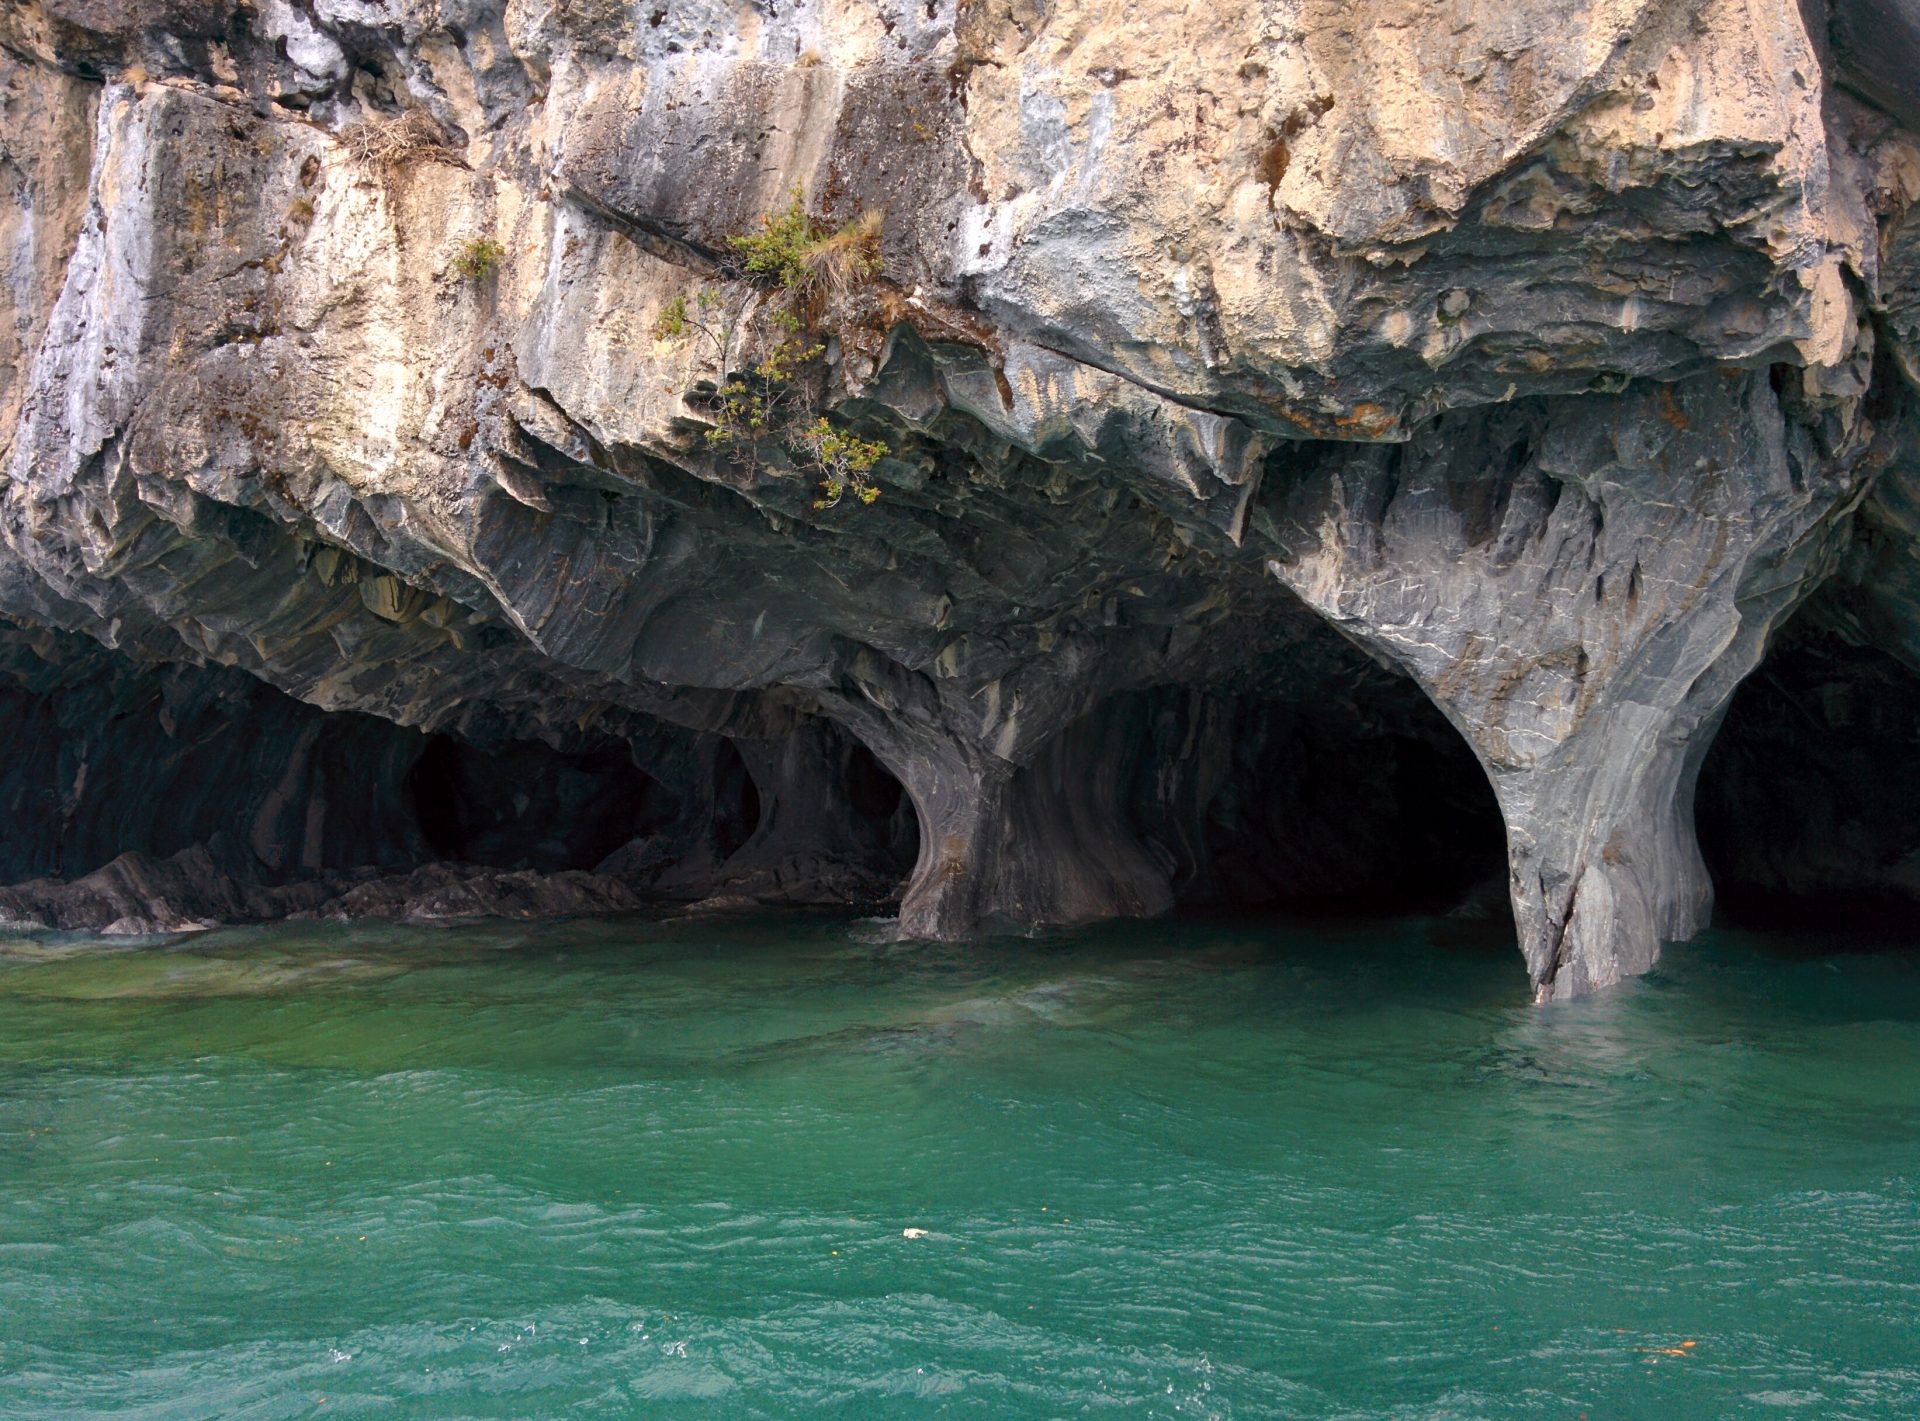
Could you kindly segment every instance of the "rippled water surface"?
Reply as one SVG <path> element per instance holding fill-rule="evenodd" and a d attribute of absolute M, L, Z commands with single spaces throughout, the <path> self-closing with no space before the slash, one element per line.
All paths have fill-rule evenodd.
<path fill-rule="evenodd" d="M 1821 957 L 1782 941 L 1726 936 L 1674 954 L 1660 976 L 1597 1001 L 1531 1009 L 1513 953 L 1433 924 L 1150 926 L 961 950 L 895 945 L 872 923 L 761 921 L 512 928 L 234 930 L 140 952 L 0 944 L 0 1417 L 743 1417 L 1912 1418 L 1920 1415 L 1920 951 Z"/>

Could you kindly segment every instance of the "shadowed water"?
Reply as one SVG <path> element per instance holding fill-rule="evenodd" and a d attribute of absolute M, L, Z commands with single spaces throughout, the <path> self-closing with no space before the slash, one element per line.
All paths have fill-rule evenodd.
<path fill-rule="evenodd" d="M 782 921 L 416 929 L 298 927 L 225 931 L 163 950 L 0 944 L 0 1416 L 11 1418 L 1127 1416 L 1343 1418 L 1909 1418 L 1920 1414 L 1920 952 L 1822 956 L 1793 943 L 1727 935 L 1673 953 L 1660 976 L 1597 1000 L 1533 1009 L 1513 950 L 1434 925 L 1131 925 L 1059 940 L 945 949 L 891 944 L 874 924 Z"/>

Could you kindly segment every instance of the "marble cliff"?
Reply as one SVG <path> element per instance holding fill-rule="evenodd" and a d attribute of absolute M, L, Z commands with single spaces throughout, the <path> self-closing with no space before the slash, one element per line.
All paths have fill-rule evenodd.
<path fill-rule="evenodd" d="M 0 9 L 0 785 L 0 910 L 17 921 L 129 931 L 279 914 L 570 912 L 660 899 L 897 906 L 902 933 L 937 939 L 1195 907 L 1354 903 L 1507 910 L 1537 998 L 1566 997 L 1642 971 L 1725 903 L 1910 912 L 1920 895 L 1920 809 L 1903 784 L 1920 728 L 1920 7 L 1912 0 L 536 0 L 8 0 Z M 735 364 L 682 321 L 704 303 L 785 314 L 799 334 L 782 387 L 835 432 L 880 445 L 871 501 L 820 506 L 821 461 L 793 433 L 714 438 Z M 793 300 L 738 245 L 784 211 L 861 248 L 851 270 Z"/>

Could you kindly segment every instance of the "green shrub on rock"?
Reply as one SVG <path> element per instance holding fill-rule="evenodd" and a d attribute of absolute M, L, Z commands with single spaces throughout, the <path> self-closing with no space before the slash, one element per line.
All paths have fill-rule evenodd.
<path fill-rule="evenodd" d="M 453 271 L 470 282 L 484 280 L 497 272 L 505 256 L 505 248 L 492 238 L 471 238 L 460 245 L 453 264 Z"/>
<path fill-rule="evenodd" d="M 658 313 L 651 332 L 657 341 L 699 340 L 715 375 L 714 383 L 690 398 L 712 421 L 704 436 L 708 448 L 728 451 L 749 469 L 758 469 L 764 442 L 771 441 L 819 478 L 818 510 L 834 507 L 850 492 L 862 505 L 871 505 L 881 493 L 869 475 L 890 447 L 840 430 L 816 406 L 816 362 L 827 350 L 819 328 L 829 304 L 880 273 L 879 240 L 883 219 L 876 210 L 835 229 L 808 213 L 797 188 L 785 210 L 763 216 L 759 230 L 726 239 L 740 261 L 732 280 L 671 299 Z"/>

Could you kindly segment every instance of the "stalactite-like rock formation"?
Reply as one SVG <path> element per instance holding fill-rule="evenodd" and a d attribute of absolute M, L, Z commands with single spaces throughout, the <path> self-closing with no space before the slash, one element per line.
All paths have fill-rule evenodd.
<path fill-rule="evenodd" d="M 948 938 L 1200 906 L 1354 902 L 1437 908 L 1503 883 L 1534 992 L 1544 1001 L 1619 981 L 1707 922 L 1717 879 L 1740 903 L 1920 899 L 1898 791 L 1856 781 L 1900 742 L 1920 667 L 1920 128 L 1920 15 L 1877 0 L 1594 0 L 1458 6 L 1438 25 L 1422 4 L 783 3 L 467 0 L 19 0 L 0 15 L 0 714 L 5 715 L 0 911 L 29 922 L 129 930 L 241 915 L 585 911 L 654 900 L 898 907 L 904 934 Z M 872 501 L 818 497 L 829 466 L 788 428 L 727 428 L 730 376 L 878 446 Z M 1756 831 L 1788 779 L 1857 831 L 1850 860 Z M 841 255 L 747 272 L 738 240 L 795 202 Z M 714 313 L 779 304 L 796 318 L 792 367 L 762 387 L 736 330 Z"/>

